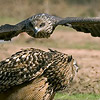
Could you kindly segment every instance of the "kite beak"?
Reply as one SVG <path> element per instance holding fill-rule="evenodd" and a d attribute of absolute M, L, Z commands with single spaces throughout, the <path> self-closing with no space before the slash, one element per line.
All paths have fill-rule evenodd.
<path fill-rule="evenodd" d="M 37 27 L 34 28 L 34 32 L 37 36 L 37 34 L 41 29 Z"/>
<path fill-rule="evenodd" d="M 34 32 L 32 33 L 35 33 L 36 36 L 37 34 L 41 29 L 37 27 L 35 27 L 32 23 L 28 23 L 30 24 L 26 25 L 27 30 L 30 31 L 30 30 Z"/>
<path fill-rule="evenodd" d="M 36 37 L 37 35 L 40 30 L 39 28 L 35 27 L 31 27 L 30 30 L 32 31 L 31 36 L 35 35 Z M 32 33 L 33 33 L 33 34 L 32 35 Z M 29 35 L 30 35 L 30 34 L 29 33 Z"/>

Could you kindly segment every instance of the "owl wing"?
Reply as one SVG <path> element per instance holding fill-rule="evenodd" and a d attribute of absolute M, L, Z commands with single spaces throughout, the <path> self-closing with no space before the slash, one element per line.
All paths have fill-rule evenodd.
<path fill-rule="evenodd" d="M 40 53 L 42 52 L 37 51 L 34 48 L 32 52 L 32 50 L 27 50 L 18 52 L 10 57 L 11 58 L 7 58 L 7 59 L 0 62 L 0 92 L 3 92 L 12 87 L 23 83 L 25 82 L 29 82 L 29 81 L 33 80 L 39 76 L 43 73 L 43 69 L 42 69 L 44 65 L 44 63 L 42 63 L 43 61 L 42 59 L 38 58 Z M 35 51 L 37 52 L 36 54 Z"/>
<path fill-rule="evenodd" d="M 90 34 L 94 37 L 100 37 L 100 17 L 88 18 L 74 17 L 68 17 L 64 19 L 59 21 L 57 24 L 58 25 L 64 25 L 72 28 L 78 31 L 86 33 L 92 33 Z"/>
<path fill-rule="evenodd" d="M 25 83 L 23 82 L 28 82 L 35 79 L 37 77 L 41 75 L 42 73 L 43 72 L 39 70 L 37 71 L 35 67 L 37 66 L 30 68 L 30 66 L 28 66 L 25 64 L 18 64 L 20 65 L 16 67 L 18 68 L 7 68 L 3 69 L 5 68 L 0 68 L 0 92 L 3 92 L 12 87 L 18 85 Z M 20 68 L 18 67 L 21 66 Z M 42 68 L 42 65 L 41 66 Z"/>

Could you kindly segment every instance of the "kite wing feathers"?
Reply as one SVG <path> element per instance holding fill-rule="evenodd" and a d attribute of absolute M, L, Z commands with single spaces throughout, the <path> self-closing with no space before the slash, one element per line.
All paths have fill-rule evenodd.
<path fill-rule="evenodd" d="M 96 17 L 92 18 L 88 18 L 74 17 L 68 17 L 62 20 L 57 23 L 59 25 L 63 25 L 68 26 L 78 31 L 86 33 L 91 33 L 92 36 L 96 37 L 100 37 L 100 18 Z"/>

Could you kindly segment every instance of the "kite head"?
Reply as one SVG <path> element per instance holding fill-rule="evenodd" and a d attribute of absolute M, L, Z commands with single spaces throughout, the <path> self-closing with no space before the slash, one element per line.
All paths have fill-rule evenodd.
<path fill-rule="evenodd" d="M 52 33 L 54 29 L 53 23 L 52 22 L 47 14 L 38 14 L 34 16 L 29 19 L 31 23 L 33 32 L 32 32 L 27 33 L 33 37 L 38 38 L 46 38 L 50 37 L 50 36 Z"/>

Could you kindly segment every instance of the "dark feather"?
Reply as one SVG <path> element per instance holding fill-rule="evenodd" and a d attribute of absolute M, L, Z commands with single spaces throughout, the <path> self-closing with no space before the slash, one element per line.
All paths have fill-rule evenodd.
<path fill-rule="evenodd" d="M 100 18 L 99 17 L 89 18 L 74 17 L 73 17 L 70 17 L 66 18 L 58 22 L 57 25 L 64 25 L 72 28 L 78 31 L 86 33 L 91 33 L 92 36 L 96 37 L 100 37 Z"/>
<path fill-rule="evenodd" d="M 16 25 L 12 25 L 7 24 L 0 26 L 0 40 L 11 40 L 11 38 L 18 35 L 19 34 L 18 30 L 19 31 L 18 27 Z"/>
<path fill-rule="evenodd" d="M 5 24 L 6 25 L 1 25 L 0 28 L 0 40 L 5 40 L 6 41 L 10 40 L 14 37 L 18 36 L 21 32 L 33 32 L 34 28 L 31 24 L 29 19 L 27 19 L 15 25 Z"/>

